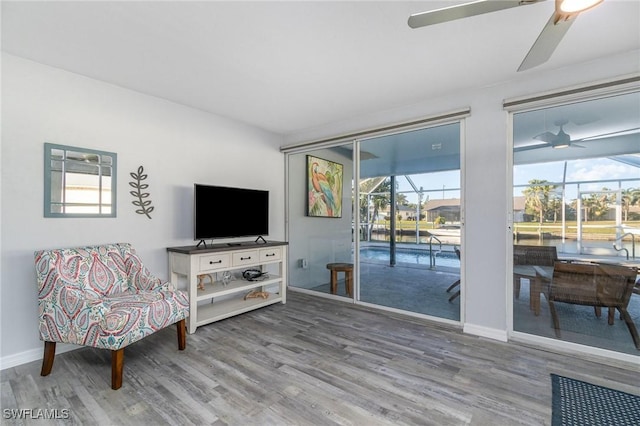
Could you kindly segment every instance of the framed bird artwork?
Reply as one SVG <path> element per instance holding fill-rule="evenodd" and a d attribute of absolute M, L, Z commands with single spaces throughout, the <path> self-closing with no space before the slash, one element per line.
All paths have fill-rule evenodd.
<path fill-rule="evenodd" d="M 312 156 L 307 154 L 307 187 L 308 191 L 307 204 L 307 216 L 316 217 L 341 218 L 342 214 L 343 165 L 338 163 Z"/>

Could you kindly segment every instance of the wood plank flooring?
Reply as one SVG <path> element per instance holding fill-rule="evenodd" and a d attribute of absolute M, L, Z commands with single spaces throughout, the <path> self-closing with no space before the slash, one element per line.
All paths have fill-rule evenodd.
<path fill-rule="evenodd" d="M 507 344 L 463 334 L 457 330 L 423 320 L 374 310 L 289 291 L 288 304 L 271 306 L 199 328 L 195 334 L 187 336 L 187 350 L 178 352 L 175 328 L 171 327 L 126 348 L 123 387 L 115 392 L 110 387 L 110 355 L 108 351 L 85 348 L 57 356 L 50 377 L 39 377 L 40 361 L 1 371 L 2 424 L 49 424 L 41 419 L 15 421 L 5 418 L 5 409 L 69 409 L 69 420 L 58 420 L 56 424 L 129 425 L 151 424 L 196 425 L 550 425 L 551 393 L 550 372 L 606 385 L 629 392 L 638 393 L 639 375 L 637 365 L 607 365 L 577 356 L 560 355 L 512 343 Z"/>

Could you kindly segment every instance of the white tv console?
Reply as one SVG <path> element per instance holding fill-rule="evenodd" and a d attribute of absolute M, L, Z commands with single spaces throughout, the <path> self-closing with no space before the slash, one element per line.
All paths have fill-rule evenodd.
<path fill-rule="evenodd" d="M 192 334 L 200 326 L 279 302 L 286 303 L 287 269 L 287 242 L 269 241 L 265 243 L 244 242 L 236 245 L 222 244 L 210 245 L 206 248 L 200 248 L 196 246 L 168 247 L 171 282 L 177 285 L 180 277 L 185 277 L 187 281 L 190 307 L 190 315 L 187 322 L 188 333 Z M 249 269 L 258 269 L 266 274 L 255 281 L 250 281 L 243 278 L 243 272 Z M 253 290 L 267 292 L 269 297 L 246 298 L 244 297 Z M 227 284 L 223 282 L 223 272 L 230 272 L 231 278 Z M 205 276 L 203 280 L 204 290 L 198 288 L 201 276 Z"/>

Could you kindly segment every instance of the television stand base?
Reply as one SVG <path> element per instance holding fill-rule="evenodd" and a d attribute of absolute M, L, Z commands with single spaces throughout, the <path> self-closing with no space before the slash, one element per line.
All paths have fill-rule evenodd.
<path fill-rule="evenodd" d="M 262 236 L 258 236 L 258 238 L 256 238 L 255 243 L 260 243 L 260 239 L 264 245 L 265 244 L 268 242 L 262 237 Z"/>
<path fill-rule="evenodd" d="M 175 284 L 186 281 L 188 289 L 190 314 L 187 320 L 188 333 L 193 334 L 198 327 L 276 303 L 286 304 L 288 261 L 286 242 L 270 241 L 266 243 L 256 243 L 247 241 L 238 246 L 231 247 L 224 243 L 207 243 L 208 249 L 196 248 L 195 245 L 180 247 L 168 247 L 170 279 Z M 243 277 L 243 272 L 256 269 L 264 280 L 258 281 L 249 281 Z M 204 290 L 199 287 L 201 275 L 213 275 L 217 281 L 204 284 Z M 250 298 L 244 297 L 254 291 L 261 292 L 262 297 Z M 225 277 L 231 277 L 229 282 Z"/>
<path fill-rule="evenodd" d="M 206 250 L 207 246 L 207 245 L 204 239 L 200 240 L 196 247 L 197 248 L 201 247 L 199 246 L 202 245 L 203 245 Z"/>

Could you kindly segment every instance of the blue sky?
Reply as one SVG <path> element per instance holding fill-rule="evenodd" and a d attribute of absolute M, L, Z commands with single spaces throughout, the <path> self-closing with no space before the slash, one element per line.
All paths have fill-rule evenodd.
<path fill-rule="evenodd" d="M 598 191 L 605 187 L 609 189 L 640 187 L 640 170 L 636 167 L 606 158 L 587 159 L 567 161 L 566 183 L 580 183 L 580 191 Z M 532 179 L 542 179 L 553 182 L 563 182 L 564 161 L 540 164 L 524 165 L 514 167 L 514 185 L 523 185 Z M 577 184 L 567 185 L 567 198 L 577 198 Z M 521 195 L 521 189 L 514 187 L 514 195 Z M 635 179 L 635 181 L 627 182 L 619 182 L 618 179 Z"/>
<path fill-rule="evenodd" d="M 582 182 L 623 179 L 635 179 L 635 181 L 622 183 L 622 188 L 640 187 L 640 169 L 606 158 L 600 159 L 589 159 L 569 161 L 567 165 L 567 171 L 566 182 Z M 449 171 L 428 174 L 410 176 L 414 183 L 418 188 L 422 186 L 425 191 L 425 201 L 427 196 L 431 199 L 460 198 L 460 171 Z M 513 174 L 514 185 L 523 185 L 534 179 L 540 179 L 555 182 L 563 182 L 564 161 L 555 162 L 515 166 Z M 583 183 L 580 187 L 580 191 L 590 191 L 599 190 L 605 187 L 612 189 L 618 189 L 618 182 Z M 398 177 L 399 191 L 411 191 L 412 187 L 404 177 Z M 566 197 L 571 198 L 577 197 L 577 185 L 568 185 Z M 414 194 L 406 193 L 409 202 L 417 203 L 417 198 Z M 520 195 L 522 189 L 514 187 L 514 195 Z"/>

